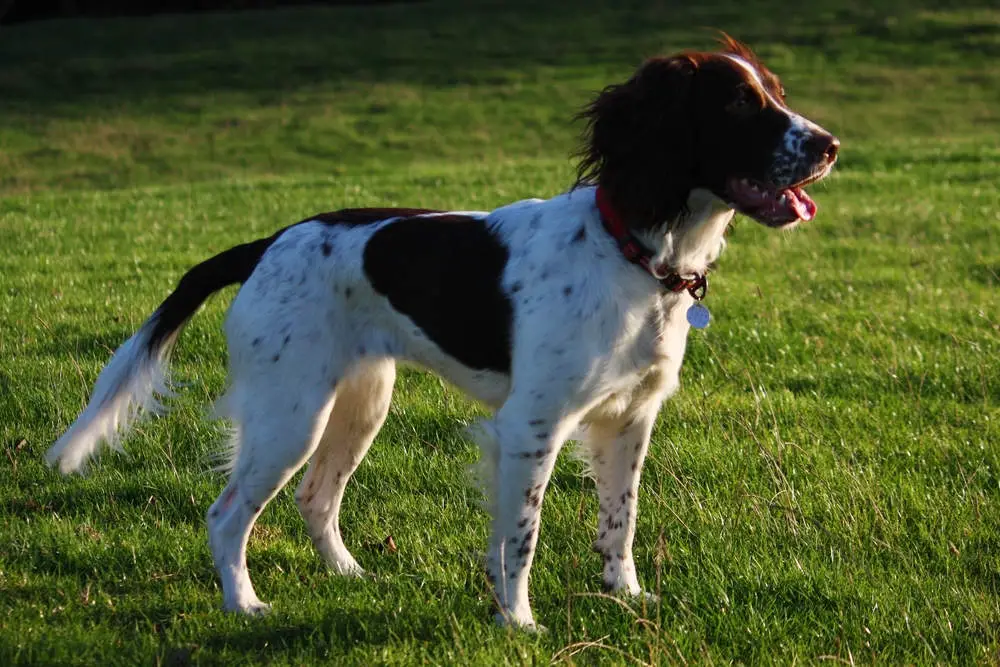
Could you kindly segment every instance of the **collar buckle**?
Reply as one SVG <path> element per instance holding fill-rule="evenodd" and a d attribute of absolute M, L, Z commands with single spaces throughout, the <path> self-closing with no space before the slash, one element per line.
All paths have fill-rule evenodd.
<path fill-rule="evenodd" d="M 687 280 L 685 286 L 689 294 L 697 301 L 701 301 L 707 293 L 707 276 L 701 274 L 697 274 L 691 279 Z"/>

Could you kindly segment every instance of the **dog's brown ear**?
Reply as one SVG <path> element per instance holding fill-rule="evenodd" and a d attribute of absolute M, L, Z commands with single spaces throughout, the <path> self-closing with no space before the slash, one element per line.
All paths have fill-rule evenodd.
<path fill-rule="evenodd" d="M 641 227 L 657 225 L 674 218 L 683 211 L 693 174 L 694 129 L 691 120 L 691 90 L 698 59 L 688 54 L 666 58 L 655 58 L 648 61 L 626 82 L 605 88 L 579 115 L 587 123 L 579 156 L 578 184 L 600 184 L 629 225 Z"/>

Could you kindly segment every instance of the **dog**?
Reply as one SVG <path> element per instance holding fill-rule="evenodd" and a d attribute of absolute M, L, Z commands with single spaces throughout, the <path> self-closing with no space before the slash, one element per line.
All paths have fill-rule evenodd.
<path fill-rule="evenodd" d="M 736 212 L 779 230 L 813 218 L 818 207 L 802 188 L 829 174 L 840 145 L 833 135 L 788 107 L 781 83 L 746 46 L 724 35 L 720 50 L 651 58 L 623 83 L 606 87 L 580 114 L 585 126 L 576 184 L 552 199 L 520 201 L 486 213 L 414 209 L 350 209 L 316 215 L 259 240 L 231 248 L 192 268 L 138 331 L 121 346 L 98 377 L 88 406 L 46 455 L 63 473 L 78 472 L 105 442 L 115 447 L 140 412 L 159 410 L 158 396 L 168 393 L 167 358 L 184 325 L 210 295 L 230 284 L 243 283 L 225 319 L 230 381 L 218 407 L 234 428 L 229 482 L 207 512 L 209 541 L 227 609 L 254 615 L 270 608 L 257 597 L 246 566 L 247 537 L 266 504 L 306 462 L 310 463 L 294 497 L 318 551 L 337 574 L 355 576 L 364 572 L 343 542 L 338 519 L 345 486 L 369 448 L 389 409 L 397 360 L 433 371 L 496 411 L 472 429 L 481 449 L 492 522 L 486 564 L 501 624 L 535 628 L 528 592 L 529 573 L 540 529 L 540 507 L 558 452 L 568 438 L 579 438 L 601 498 L 595 548 L 603 557 L 604 589 L 625 595 L 642 596 L 632 551 L 640 476 L 658 409 L 677 389 L 690 323 L 704 325 L 707 273 L 725 246 L 724 234 Z"/>

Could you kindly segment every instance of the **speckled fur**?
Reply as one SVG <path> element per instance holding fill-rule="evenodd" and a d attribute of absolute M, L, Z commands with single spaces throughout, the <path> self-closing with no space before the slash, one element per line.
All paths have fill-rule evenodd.
<path fill-rule="evenodd" d="M 336 521 L 345 484 L 369 446 L 388 408 L 395 360 L 431 369 L 498 412 L 474 429 L 489 470 L 493 529 L 486 563 L 504 621 L 530 627 L 534 623 L 527 597 L 528 575 L 540 529 L 540 506 L 556 457 L 570 433 L 583 424 L 601 498 L 601 527 L 596 546 L 605 557 L 604 581 L 608 588 L 638 595 L 640 590 L 631 551 L 639 477 L 652 424 L 661 401 L 678 387 L 688 325 L 683 315 L 692 300 L 687 294 L 662 294 L 654 280 L 623 258 L 601 225 L 592 188 L 580 188 L 550 200 L 528 200 L 479 215 L 511 253 L 501 281 L 515 313 L 511 375 L 467 368 L 449 357 L 367 283 L 360 260 L 363 245 L 381 226 L 407 223 L 391 220 L 367 227 L 340 227 L 311 222 L 290 229 L 274 244 L 233 302 L 226 324 L 230 353 L 231 386 L 219 408 L 237 426 L 239 441 L 231 481 L 208 516 L 227 608 L 253 612 L 261 607 L 245 570 L 245 541 L 259 510 L 306 460 L 313 461 L 295 496 L 317 547 L 337 573 L 360 574 L 361 568 L 345 547 Z M 692 216 L 661 237 L 660 245 L 689 250 L 675 258 L 692 271 L 703 271 L 721 250 L 723 233 L 732 213 L 723 206 L 707 206 L 705 193 L 692 194 Z"/>

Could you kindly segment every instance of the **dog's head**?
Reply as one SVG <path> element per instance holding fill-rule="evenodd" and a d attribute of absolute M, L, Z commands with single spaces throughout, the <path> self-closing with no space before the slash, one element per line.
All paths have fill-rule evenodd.
<path fill-rule="evenodd" d="M 628 224 L 641 228 L 671 223 L 683 213 L 693 189 L 704 189 L 732 208 L 770 227 L 785 227 L 813 217 L 817 207 L 802 187 L 827 175 L 836 161 L 839 142 L 833 135 L 787 107 L 782 83 L 746 47 L 725 35 L 721 52 L 696 52 L 650 59 L 625 83 L 607 87 L 581 114 L 587 123 L 579 170 L 579 183 L 601 184 Z"/>

